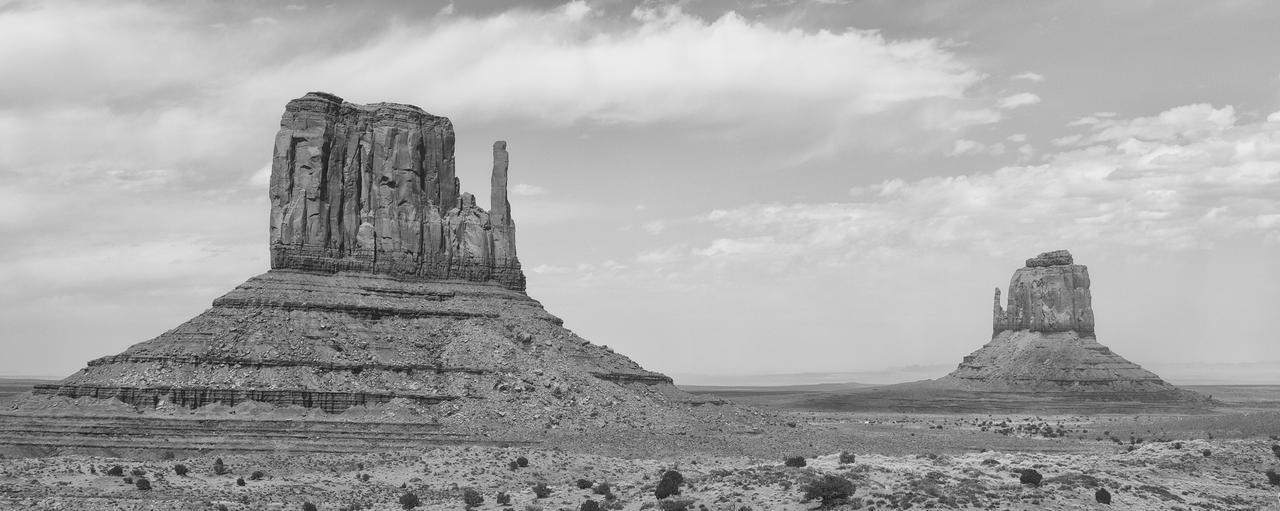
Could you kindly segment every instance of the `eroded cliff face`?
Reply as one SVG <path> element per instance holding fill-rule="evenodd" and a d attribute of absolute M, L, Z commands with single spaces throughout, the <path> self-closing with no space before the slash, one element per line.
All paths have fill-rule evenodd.
<path fill-rule="evenodd" d="M 357 105 L 330 94 L 313 92 L 287 103 L 275 141 L 270 191 L 271 204 L 270 241 L 273 269 L 297 269 L 328 272 L 355 271 L 432 279 L 460 279 L 496 282 L 511 289 L 524 290 L 525 281 L 515 250 L 514 227 L 506 197 L 508 158 L 505 141 L 494 143 L 493 213 L 480 209 L 471 195 L 461 192 L 455 173 L 453 124 L 446 118 L 432 115 L 415 106 L 390 103 Z"/>
<path fill-rule="evenodd" d="M 1073 258 L 1067 250 L 1043 253 L 1026 261 L 1026 267 L 1016 270 L 1010 282 L 1007 309 L 1000 306 L 1001 289 L 996 288 L 993 316 L 993 332 L 1024 330 L 1049 333 L 1073 331 L 1091 337 L 1094 332 L 1094 315 L 1091 307 L 1090 282 L 1087 266 L 1073 264 Z"/>

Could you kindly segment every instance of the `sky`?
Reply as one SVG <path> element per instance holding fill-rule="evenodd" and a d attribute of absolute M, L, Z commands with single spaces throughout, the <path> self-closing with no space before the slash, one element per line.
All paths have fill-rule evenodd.
<path fill-rule="evenodd" d="M 0 0 L 0 338 L 0 374 L 58 377 L 175 327 L 251 276 L 267 271 L 267 182 L 273 139 L 285 103 L 310 91 L 328 91 L 356 103 L 407 102 L 454 121 L 461 185 L 487 206 L 491 143 L 506 139 L 511 156 L 512 207 L 529 293 L 578 334 L 688 384 L 832 378 L 833 373 L 880 383 L 941 376 L 991 338 L 991 296 L 1027 257 L 1065 248 L 1090 269 L 1099 343 L 1175 382 L 1245 374 L 1255 382 L 1280 383 L 1280 350 L 1273 319 L 1280 302 L 1280 111 L 1280 4 L 1266 1 L 750 1 L 398 2 L 46 2 Z"/>

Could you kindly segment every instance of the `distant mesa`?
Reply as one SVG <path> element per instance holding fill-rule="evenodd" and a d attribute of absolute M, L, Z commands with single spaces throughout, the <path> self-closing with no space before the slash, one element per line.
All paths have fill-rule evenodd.
<path fill-rule="evenodd" d="M 1015 271 L 1008 287 L 1007 305 L 1001 307 L 1001 289 L 995 289 L 993 309 L 993 333 L 991 341 L 965 358 L 958 368 L 940 381 L 962 384 L 964 388 L 977 390 L 1155 393 L 1176 392 L 1176 388 L 1152 373 L 1116 354 L 1096 340 L 1094 314 L 1091 302 L 1090 277 L 1086 266 L 1075 264 L 1072 256 L 1067 250 L 1057 250 L 1026 259 L 1026 266 Z"/>
<path fill-rule="evenodd" d="M 90 361 L 85 368 L 56 384 L 36 386 L 33 396 L 18 404 L 18 412 L 52 413 L 76 408 L 179 417 L 192 412 L 216 418 L 285 409 L 304 414 L 391 417 L 468 432 L 598 427 L 603 424 L 638 427 L 680 419 L 681 405 L 704 401 L 677 389 L 668 376 L 646 370 L 623 355 L 578 337 L 525 292 L 525 279 L 517 256 L 515 226 L 507 194 L 509 158 L 505 141 L 493 144 L 491 210 L 480 209 L 472 195 L 461 191 L 455 168 L 452 122 L 413 106 L 389 103 L 357 105 L 328 93 L 311 93 L 287 103 L 276 138 L 269 196 L 271 271 L 252 278 L 214 301 L 211 308 L 171 330 L 117 354 Z"/>

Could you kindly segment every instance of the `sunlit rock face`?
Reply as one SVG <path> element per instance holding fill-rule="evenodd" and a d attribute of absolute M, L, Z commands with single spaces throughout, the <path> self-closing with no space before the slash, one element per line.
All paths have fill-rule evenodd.
<path fill-rule="evenodd" d="M 461 192 L 455 170 L 453 126 L 449 119 L 432 115 L 415 106 L 391 103 L 353 104 L 331 94 L 313 92 L 287 103 L 275 141 L 270 190 L 271 209 L 270 236 L 272 268 L 335 272 L 354 271 L 433 279 L 459 279 L 496 282 L 510 289 L 523 290 L 526 283 L 516 254 L 514 226 L 507 198 L 508 155 L 505 142 L 494 143 L 492 213 L 478 207 L 472 195 Z"/>

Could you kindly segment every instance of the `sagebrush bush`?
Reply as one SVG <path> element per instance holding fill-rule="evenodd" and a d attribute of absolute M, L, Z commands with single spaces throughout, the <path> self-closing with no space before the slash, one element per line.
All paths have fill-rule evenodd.
<path fill-rule="evenodd" d="M 793 456 L 785 458 L 784 465 L 788 467 L 806 467 L 806 462 L 803 456 Z"/>
<path fill-rule="evenodd" d="M 310 502 L 304 502 L 302 505 L 302 511 L 318 511 L 317 506 Z"/>
<path fill-rule="evenodd" d="M 1039 486 L 1043 478 L 1042 474 L 1034 469 L 1028 468 L 1021 470 L 1019 481 L 1023 484 L 1030 484 L 1035 486 Z"/>
<path fill-rule="evenodd" d="M 527 467 L 528 467 L 529 463 L 529 461 L 526 457 L 520 456 L 515 460 L 518 466 L 522 468 Z"/>
<path fill-rule="evenodd" d="M 680 486 L 683 482 L 683 476 L 678 471 L 670 470 L 664 473 L 655 490 L 655 497 L 660 500 L 671 496 L 680 494 Z"/>
<path fill-rule="evenodd" d="M 535 495 L 535 497 L 541 499 L 549 496 L 552 492 L 550 488 L 544 483 L 538 482 L 540 483 L 535 484 L 531 489 Z"/>
<path fill-rule="evenodd" d="M 265 473 L 261 470 L 257 470 L 253 472 L 250 477 L 250 480 L 261 480 L 265 478 Z"/>
<path fill-rule="evenodd" d="M 601 511 L 600 504 L 593 500 L 588 499 L 579 506 L 578 511 Z"/>
<path fill-rule="evenodd" d="M 1109 491 L 1104 488 L 1099 488 L 1095 493 L 1095 498 L 1096 502 L 1103 504 L 1111 504 L 1111 495 Z"/>
<path fill-rule="evenodd" d="M 841 452 L 839 456 L 839 464 L 852 464 L 856 462 L 856 457 L 854 453 L 846 452 Z"/>
<path fill-rule="evenodd" d="M 1272 485 L 1280 486 L 1280 473 L 1277 473 L 1275 469 L 1268 469 L 1265 473 L 1269 483 Z"/>
<path fill-rule="evenodd" d="M 475 490 L 471 488 L 466 488 L 463 493 L 463 501 L 468 509 L 482 505 L 485 499 Z"/>
<path fill-rule="evenodd" d="M 595 484 L 591 481 L 586 479 L 578 479 L 576 482 L 576 486 L 580 489 L 590 489 Z"/>
<path fill-rule="evenodd" d="M 135 482 L 135 487 L 139 490 L 151 490 L 152 488 L 150 481 L 144 478 L 138 478 Z"/>
<path fill-rule="evenodd" d="M 215 475 L 223 475 L 229 472 L 221 458 L 217 458 L 214 463 L 213 467 L 213 471 Z"/>
<path fill-rule="evenodd" d="M 143 476 L 146 474 L 145 470 L 144 470 L 140 468 L 135 468 L 130 471 L 131 475 L 141 477 L 139 476 Z"/>
<path fill-rule="evenodd" d="M 403 509 L 410 510 L 408 509 L 413 509 L 421 505 L 421 503 L 418 496 L 411 492 L 407 492 L 399 497 L 399 503 Z"/>
<path fill-rule="evenodd" d="M 110 476 L 124 476 L 124 470 L 122 466 L 118 465 L 114 465 L 107 470 L 106 474 Z"/>
<path fill-rule="evenodd" d="M 182 464 L 178 464 L 174 466 L 174 473 L 179 476 L 185 476 L 189 472 L 189 468 Z"/>
<path fill-rule="evenodd" d="M 805 501 L 817 499 L 821 501 L 821 507 L 833 506 L 848 499 L 857 490 L 852 481 L 835 475 L 826 475 L 819 479 L 812 481 L 803 487 Z"/>
<path fill-rule="evenodd" d="M 244 486 L 247 484 L 246 483 L 243 477 L 239 477 L 236 481 L 236 485 L 239 486 Z"/>
<path fill-rule="evenodd" d="M 602 481 L 596 485 L 592 490 L 594 494 L 600 495 L 608 497 L 612 497 L 611 487 L 608 482 Z"/>
<path fill-rule="evenodd" d="M 510 495 L 504 492 L 500 492 L 495 495 L 495 500 L 497 504 L 504 506 L 510 505 L 511 499 Z"/>

